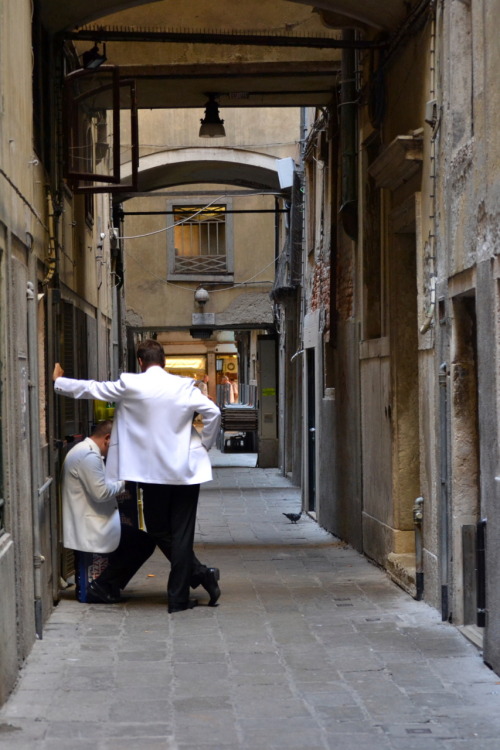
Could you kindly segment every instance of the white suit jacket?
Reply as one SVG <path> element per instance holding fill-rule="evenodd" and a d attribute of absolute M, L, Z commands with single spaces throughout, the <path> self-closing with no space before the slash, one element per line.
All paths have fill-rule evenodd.
<path fill-rule="evenodd" d="M 99 553 L 110 553 L 118 547 L 121 533 L 120 519 L 115 496 L 123 490 L 124 482 L 110 482 L 105 480 L 104 462 L 99 448 L 91 438 L 87 438 L 70 449 L 65 459 L 62 470 L 62 492 L 63 536 L 64 546 L 70 549 Z"/>
<path fill-rule="evenodd" d="M 212 480 L 212 470 L 208 452 L 216 440 L 220 425 L 220 409 L 201 392 L 192 380 L 169 374 L 160 366 L 151 366 L 141 374 L 123 373 L 118 381 L 101 382 L 63 378 L 57 378 L 55 382 L 56 392 L 76 398 L 97 399 L 116 403 L 116 408 L 110 446 L 106 463 L 106 478 L 112 482 L 119 479 L 148 483 L 182 485 L 196 484 Z M 195 412 L 201 413 L 203 421 L 201 437 L 191 423 Z"/>

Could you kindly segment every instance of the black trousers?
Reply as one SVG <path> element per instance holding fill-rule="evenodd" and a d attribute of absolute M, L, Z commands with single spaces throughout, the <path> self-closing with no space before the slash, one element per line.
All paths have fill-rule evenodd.
<path fill-rule="evenodd" d="M 183 606 L 189 602 L 189 590 L 191 583 L 195 586 L 199 584 L 198 577 L 204 568 L 195 557 L 193 550 L 197 507 L 200 488 L 199 484 L 186 485 L 141 484 L 143 492 L 143 509 L 147 532 L 170 561 L 171 568 L 167 586 L 168 604 L 172 607 Z"/>
<path fill-rule="evenodd" d="M 156 541 L 143 531 L 122 523 L 120 542 L 116 550 L 108 554 L 108 565 L 96 580 L 102 583 L 122 590 L 143 564 L 152 554 L 156 546 Z"/>

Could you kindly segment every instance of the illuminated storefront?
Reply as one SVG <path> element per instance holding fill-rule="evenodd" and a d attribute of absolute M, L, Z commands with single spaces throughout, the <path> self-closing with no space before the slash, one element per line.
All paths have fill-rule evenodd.
<path fill-rule="evenodd" d="M 201 379 L 207 370 L 207 360 L 206 356 L 169 356 L 167 355 L 165 359 L 165 369 L 170 373 L 184 377 L 188 377 L 196 379 L 196 380 Z"/>

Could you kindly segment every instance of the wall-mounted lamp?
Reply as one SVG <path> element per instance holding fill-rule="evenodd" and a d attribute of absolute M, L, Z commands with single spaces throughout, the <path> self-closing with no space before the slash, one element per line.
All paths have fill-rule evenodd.
<path fill-rule="evenodd" d="M 82 58 L 82 62 L 83 68 L 91 70 L 96 69 L 101 65 L 107 61 L 106 53 L 106 46 L 104 42 L 103 47 L 103 52 L 100 54 L 98 44 L 97 42 L 91 49 L 83 53 Z"/>
<path fill-rule="evenodd" d="M 208 94 L 208 100 L 205 105 L 205 117 L 200 120 L 201 124 L 199 133 L 199 137 L 215 138 L 220 137 L 225 137 L 224 120 L 220 120 L 219 111 L 216 100 L 216 94 Z"/>
<path fill-rule="evenodd" d="M 202 310 L 209 299 L 209 294 L 207 290 L 201 285 L 195 290 L 194 296 L 195 302 L 199 305 Z"/>

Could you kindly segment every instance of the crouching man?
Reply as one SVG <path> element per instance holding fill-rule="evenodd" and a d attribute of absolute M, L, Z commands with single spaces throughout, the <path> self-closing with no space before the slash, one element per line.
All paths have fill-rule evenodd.
<path fill-rule="evenodd" d="M 125 489 L 125 481 L 110 482 L 106 480 L 104 462 L 109 447 L 112 423 L 109 419 L 97 424 L 90 437 L 75 445 L 68 453 L 63 464 L 62 479 L 63 542 L 66 548 L 81 552 L 99 553 L 108 556 L 108 567 L 87 586 L 87 602 L 115 603 L 120 601 L 120 592 L 146 560 L 150 557 L 157 543 L 144 532 L 129 525 L 121 523 L 116 498 Z"/>

